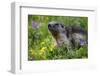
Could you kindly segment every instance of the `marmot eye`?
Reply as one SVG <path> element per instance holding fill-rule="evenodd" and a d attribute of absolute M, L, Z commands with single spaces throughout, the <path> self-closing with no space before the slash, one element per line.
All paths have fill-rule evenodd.
<path fill-rule="evenodd" d="M 61 25 L 62 28 L 65 28 L 63 27 L 65 26 Z"/>

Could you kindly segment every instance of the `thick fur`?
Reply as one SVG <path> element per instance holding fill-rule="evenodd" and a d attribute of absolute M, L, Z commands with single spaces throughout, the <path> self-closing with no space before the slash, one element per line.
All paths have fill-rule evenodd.
<path fill-rule="evenodd" d="M 80 26 L 66 26 L 66 27 L 62 24 L 58 22 L 54 21 L 50 22 L 49 21 L 48 28 L 49 30 L 55 39 L 57 43 L 57 46 L 62 46 L 64 43 L 67 47 L 72 48 L 79 48 L 87 44 L 87 32 Z"/>

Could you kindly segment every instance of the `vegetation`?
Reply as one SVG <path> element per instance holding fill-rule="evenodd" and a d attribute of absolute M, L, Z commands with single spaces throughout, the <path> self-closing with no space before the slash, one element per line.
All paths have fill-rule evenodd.
<path fill-rule="evenodd" d="M 85 46 L 79 49 L 76 48 L 76 49 L 68 51 L 68 49 L 67 48 L 63 46 L 62 47 L 58 47 L 57 48 L 56 43 L 54 39 L 48 29 L 48 23 L 51 21 L 58 21 L 64 23 L 65 26 L 69 26 L 80 25 L 86 30 L 88 29 L 88 18 L 86 17 L 81 17 L 65 16 L 67 17 L 63 16 L 40 16 L 32 15 L 28 15 L 28 60 L 46 60 L 61 59 L 68 59 L 83 58 L 87 58 L 88 56 L 88 50 L 87 46 Z"/>

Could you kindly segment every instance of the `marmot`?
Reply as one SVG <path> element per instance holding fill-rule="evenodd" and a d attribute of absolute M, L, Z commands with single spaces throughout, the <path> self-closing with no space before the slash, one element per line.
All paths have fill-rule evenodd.
<path fill-rule="evenodd" d="M 80 26 L 63 26 L 65 25 L 61 23 L 56 21 L 52 21 L 48 23 L 48 28 L 51 33 L 55 39 L 57 43 L 57 46 L 62 46 L 64 43 L 67 47 L 72 48 L 79 48 L 87 44 L 87 32 Z"/>

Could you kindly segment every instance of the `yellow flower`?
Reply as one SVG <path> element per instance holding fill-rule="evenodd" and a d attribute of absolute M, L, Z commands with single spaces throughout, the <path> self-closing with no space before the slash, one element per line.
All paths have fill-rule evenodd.
<path fill-rule="evenodd" d="M 39 51 L 44 52 L 46 49 L 46 47 L 44 47 Z"/>
<path fill-rule="evenodd" d="M 46 42 L 41 42 L 41 45 L 44 45 L 45 43 Z"/>
<path fill-rule="evenodd" d="M 50 50 L 50 51 L 54 51 L 53 50 L 55 46 L 56 45 L 51 45 Z"/>
<path fill-rule="evenodd" d="M 50 51 L 53 51 L 53 48 L 50 48 Z"/>

